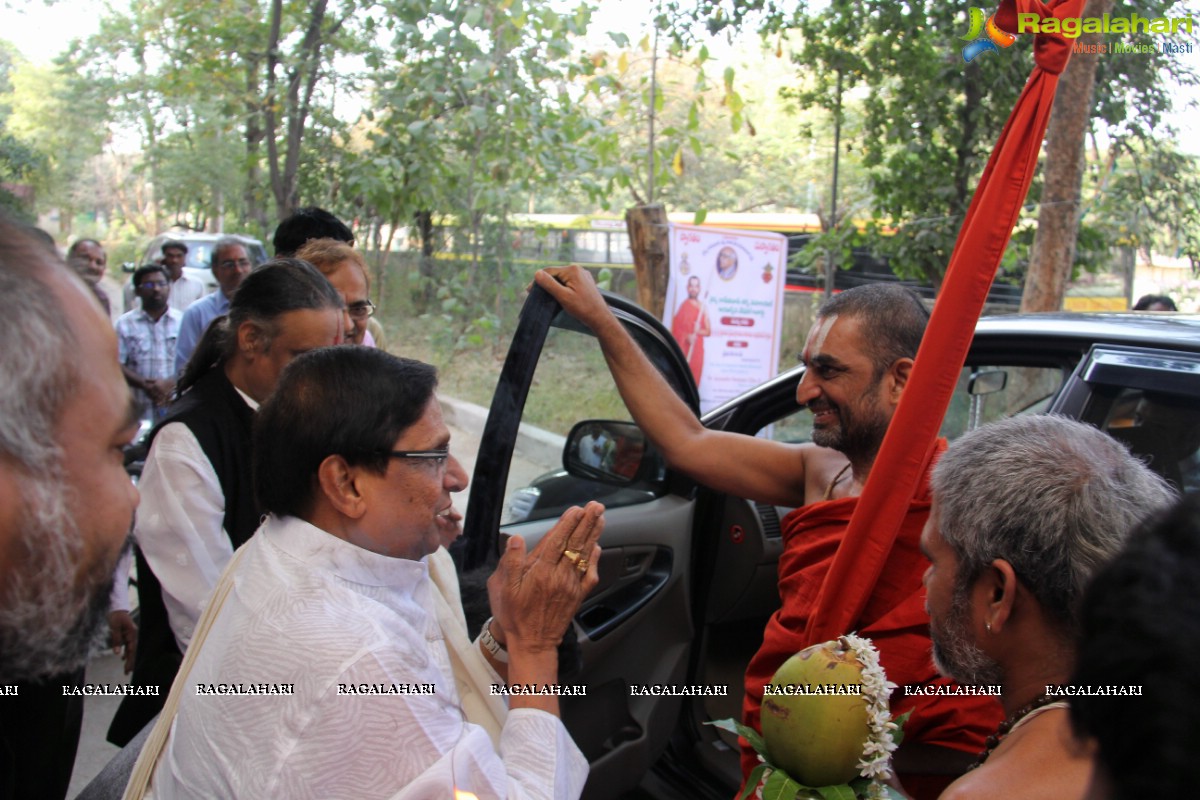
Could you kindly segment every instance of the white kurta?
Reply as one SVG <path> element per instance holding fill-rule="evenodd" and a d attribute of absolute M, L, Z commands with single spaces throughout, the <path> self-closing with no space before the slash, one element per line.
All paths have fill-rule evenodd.
<path fill-rule="evenodd" d="M 224 527 L 225 497 L 215 470 L 196 437 L 184 423 L 172 422 L 163 426 L 153 441 L 139 482 L 140 500 L 134 523 L 135 538 L 162 588 L 162 596 L 171 628 L 181 651 L 185 651 L 208 598 L 221 574 L 233 556 L 233 546 Z M 238 389 L 242 399 L 254 410 L 259 405 Z"/>
<path fill-rule="evenodd" d="M 147 798 L 379 798 L 447 800 L 457 787 L 483 798 L 537 798 L 569 800 L 581 794 L 588 765 L 559 719 L 542 711 L 521 708 L 508 712 L 497 750 L 482 728 L 464 721 L 442 632 L 433 613 L 433 588 L 426 563 L 386 557 L 356 547 L 299 520 L 270 518 L 248 544 L 234 576 L 234 585 L 187 678 L 179 709 Z M 294 695 L 197 695 L 196 684 L 294 684 Z M 431 694 L 366 695 L 338 693 L 340 684 L 432 685 Z"/>

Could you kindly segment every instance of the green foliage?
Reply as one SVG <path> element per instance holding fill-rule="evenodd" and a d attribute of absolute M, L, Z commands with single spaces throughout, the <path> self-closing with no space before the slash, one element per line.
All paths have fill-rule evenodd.
<path fill-rule="evenodd" d="M 76 94 L 88 92 L 106 100 L 102 111 L 90 122 L 106 126 L 124 139 L 135 138 L 141 156 L 132 171 L 145 197 L 122 198 L 118 212 L 145 234 L 177 222 L 193 227 L 213 227 L 219 217 L 227 228 L 265 234 L 276 211 L 292 200 L 303 185 L 308 202 L 331 205 L 329 164 L 337 162 L 328 145 L 346 129 L 333 110 L 336 94 L 355 80 L 354 72 L 329 70 L 335 56 L 351 59 L 371 46 L 358 2 L 322 0 L 238 0 L 234 4 L 173 0 L 134 4 L 125 12 L 110 11 L 102 18 L 99 33 L 74 47 L 62 64 Z"/>
<path fill-rule="evenodd" d="M 844 95 L 853 98 L 847 112 L 861 106 L 861 136 L 852 143 L 867 174 L 850 179 L 871 195 L 863 216 L 883 220 L 891 228 L 871 243 L 872 250 L 888 256 L 899 274 L 939 284 L 968 204 L 987 157 L 1032 67 L 1031 37 L 1021 36 L 1011 48 L 964 63 L 959 53 L 969 3 L 895 2 L 888 0 L 837 0 L 829 4 L 764 0 L 701 0 L 695 3 L 669 2 L 667 11 L 681 37 L 695 35 L 689 22 L 702 21 L 710 34 L 753 27 L 767 40 L 785 35 L 800 42 L 793 57 L 797 70 L 797 86 L 785 93 L 801 107 L 834 110 L 838 75 L 844 81 Z M 1170 104 L 1169 82 L 1194 83 L 1197 79 L 1187 61 L 1157 52 L 1145 58 L 1102 58 L 1097 78 L 1093 123 L 1115 137 L 1146 136 L 1152 129 L 1160 140 L 1170 139 L 1159 123 Z M 1117 3 L 1111 14 L 1153 16 L 1185 13 L 1182 5 L 1166 0 L 1149 3 Z M 1187 203 L 1187 185 L 1165 182 L 1162 202 L 1176 209 Z M 1010 247 L 1009 263 L 1016 273 L 1027 259 L 1022 241 Z M 1090 267 L 1103 246 L 1093 239 L 1078 266 Z M 821 242 L 825 249 L 841 250 L 840 243 Z"/>
<path fill-rule="evenodd" d="M 586 5 L 562 17 L 545 5 L 490 2 L 468 6 L 444 1 L 391 0 L 383 5 L 393 58 L 380 58 L 373 78 L 371 122 L 364 145 L 349 166 L 345 189 L 372 213 L 388 220 L 405 220 L 417 211 L 452 212 L 467 219 L 485 215 L 501 216 L 523 204 L 530 192 L 586 174 L 597 164 L 585 141 L 600 125 L 577 109 L 570 82 L 594 68 L 588 59 L 571 59 L 571 37 L 585 30 L 589 15 Z"/>
<path fill-rule="evenodd" d="M 1199 79 L 1192 58 L 1173 56 L 1155 48 L 1155 52 L 1122 58 L 1100 58 L 1097 63 L 1096 84 L 1093 118 L 1114 139 L 1151 137 L 1165 142 L 1171 140 L 1171 134 L 1162 124 L 1164 115 L 1175 105 L 1173 85 L 1196 85 Z M 1140 0 L 1136 3 L 1116 1 L 1110 13 L 1112 17 L 1128 17 L 1135 13 L 1143 17 L 1186 16 L 1193 12 L 1184 4 L 1175 0 Z M 1121 38 L 1131 43 L 1158 44 L 1160 36 L 1135 34 Z M 1194 46 L 1200 42 L 1200 29 L 1193 34 L 1172 35 L 1171 41 L 1190 41 Z"/>
<path fill-rule="evenodd" d="M 496 333 L 500 329 L 502 321 L 494 314 L 487 310 L 489 298 L 480 298 L 474 288 L 468 271 L 464 269 L 452 280 L 443 282 L 436 288 L 437 312 L 429 312 L 421 317 L 431 323 L 430 330 L 434 331 L 432 338 L 434 345 L 454 353 L 470 349 L 482 349 L 485 343 L 493 341 Z"/>
<path fill-rule="evenodd" d="M 45 157 L 15 137 L 0 129 L 0 184 L 17 185 L 29 185 L 36 176 L 45 169 L 46 163 Z M 19 214 L 28 218 L 29 203 L 3 186 L 0 186 L 0 207 Z"/>
<path fill-rule="evenodd" d="M 530 196 L 566 185 L 576 186 L 594 202 L 600 202 L 609 181 L 602 177 L 595 141 L 603 125 L 580 100 L 583 83 L 596 72 L 593 59 L 573 54 L 573 40 L 587 29 L 591 10 L 584 4 L 565 15 L 543 3 L 517 3 L 495 0 L 468 6 L 443 0 L 389 0 L 383 4 L 387 46 L 378 53 L 371 81 L 371 104 L 348 156 L 342 162 L 343 191 L 367 217 L 393 228 L 420 214 L 451 227 L 464 244 L 453 251 L 470 255 L 467 272 L 456 293 L 469 292 L 472 298 L 459 298 L 465 308 L 490 308 L 481 319 L 500 320 L 518 277 L 514 269 L 509 215 L 526 207 Z M 418 231 L 418 243 L 427 253 L 421 267 L 423 275 L 432 276 L 436 243 Z"/>
<path fill-rule="evenodd" d="M 711 86 L 705 69 L 711 57 L 704 46 L 689 51 L 673 42 L 661 45 L 657 31 L 631 47 L 626 36 L 612 38 L 622 48 L 614 53 L 598 52 L 590 56 L 595 70 L 586 83 L 584 101 L 593 115 L 606 122 L 594 145 L 599 164 L 597 178 L 604 182 L 593 195 L 603 208 L 610 208 L 612 197 L 627 193 L 635 204 L 656 203 L 693 209 L 704 203 L 684 188 L 698 163 L 714 151 L 713 141 L 725 130 L 738 131 L 747 119 L 743 99 L 731 83 L 732 68 L 726 68 L 726 81 L 720 86 Z M 714 109 L 723 109 L 730 125 L 712 124 Z"/>
<path fill-rule="evenodd" d="M 39 67 L 18 58 L 11 62 L 5 81 L 8 90 L 0 101 L 8 112 L 4 125 L 14 147 L 22 152 L 22 181 L 32 186 L 41 208 L 58 206 L 62 219 L 70 221 L 78 212 L 97 211 L 95 187 L 90 183 L 94 174 L 89 168 L 89 161 L 101 151 L 105 136 L 102 126 L 104 99 L 97 93 L 74 91 L 68 73 L 60 67 Z"/>
<path fill-rule="evenodd" d="M 799 17 L 795 22 L 803 44 L 792 60 L 809 68 L 813 83 L 793 94 L 801 107 L 829 107 L 839 72 L 848 92 L 863 93 L 862 154 L 864 167 L 869 171 L 875 217 L 898 223 L 888 236 L 875 237 L 875 248 L 891 258 L 894 270 L 903 275 L 939 283 L 977 177 L 1028 72 L 1018 43 L 1001 57 L 977 59 L 966 66 L 959 55 L 957 38 L 964 14 L 960 4 L 870 2 L 866 3 L 835 3 L 823 12 Z"/>
<path fill-rule="evenodd" d="M 794 266 L 812 275 L 824 275 L 828 261 L 832 258 L 835 268 L 846 269 L 853 265 L 855 248 L 865 248 L 875 243 L 877 235 L 875 226 L 872 222 L 862 231 L 850 224 L 827 230 L 811 238 L 805 247 L 793 256 L 790 266 Z"/>
<path fill-rule="evenodd" d="M 605 291 L 613 291 L 613 271 L 606 267 L 599 270 L 595 278 L 598 288 Z"/>
<path fill-rule="evenodd" d="M 1087 232 L 1091 241 L 1112 247 L 1124 247 L 1186 257 L 1191 261 L 1194 271 L 1200 266 L 1200 159 L 1180 153 L 1173 142 L 1142 136 L 1114 143 L 1106 165 L 1098 165 L 1097 187 L 1093 202 L 1084 207 L 1080 246 L 1084 244 L 1083 234 Z"/>

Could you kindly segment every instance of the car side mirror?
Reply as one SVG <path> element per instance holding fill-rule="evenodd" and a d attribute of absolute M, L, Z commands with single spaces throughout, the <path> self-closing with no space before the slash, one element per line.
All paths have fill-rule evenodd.
<path fill-rule="evenodd" d="M 563 453 L 563 464 L 567 472 L 574 476 L 618 486 L 626 486 L 636 482 L 661 480 L 666 470 L 665 461 L 638 426 L 632 422 L 608 420 L 584 420 L 574 425 L 567 437 Z"/>
<path fill-rule="evenodd" d="M 1004 370 L 984 370 L 971 373 L 968 384 L 968 393 L 972 396 L 980 396 L 994 393 L 1004 390 L 1006 386 L 1008 373 Z"/>
<path fill-rule="evenodd" d="M 969 378 L 967 390 L 970 400 L 970 404 L 967 431 L 974 430 L 982 424 L 985 399 L 988 395 L 999 393 L 1006 388 L 1008 373 L 1004 370 L 983 370 L 973 372 Z"/>

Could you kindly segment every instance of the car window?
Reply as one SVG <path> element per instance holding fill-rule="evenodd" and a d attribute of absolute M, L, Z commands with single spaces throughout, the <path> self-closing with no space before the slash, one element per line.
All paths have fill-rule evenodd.
<path fill-rule="evenodd" d="M 585 419 L 630 420 L 630 416 L 620 398 L 595 338 L 579 331 L 552 327 L 549 331 L 524 408 L 520 431 L 506 486 L 503 524 L 557 516 L 567 507 L 595 498 L 607 503 L 612 500 L 606 493 L 614 488 L 569 476 L 563 470 L 563 450 L 567 435 L 575 423 Z"/>
<path fill-rule="evenodd" d="M 1193 492 L 1200 488 L 1200 411 L 1193 398 L 1161 391 L 1151 391 L 1138 388 L 1121 388 L 1104 407 L 1100 427 L 1145 461 L 1148 466 L 1183 492 Z M 1102 399 L 1098 404 L 1104 406 Z"/>
<path fill-rule="evenodd" d="M 1059 367 L 974 365 L 966 367 L 961 372 L 940 432 L 941 436 L 952 439 L 982 424 L 1015 415 L 1045 412 L 1067 377 L 1067 371 Z M 777 441 L 794 442 L 811 441 L 811 413 L 802 409 L 762 429 L 759 434 Z M 974 386 L 976 394 L 970 391 Z"/>
<path fill-rule="evenodd" d="M 549 330 L 528 394 L 505 489 L 502 525 L 558 516 L 570 506 L 597 500 L 612 508 L 650 501 L 663 490 L 661 479 L 652 484 L 640 480 L 622 487 L 568 475 L 563 468 L 563 454 L 566 438 L 576 423 L 587 420 L 633 421 L 616 387 L 595 337 L 561 312 Z M 635 327 L 630 332 L 652 359 L 661 355 Z M 619 449 L 621 442 L 613 442 L 611 447 Z"/>
<path fill-rule="evenodd" d="M 939 434 L 951 440 L 986 423 L 1022 414 L 1044 413 L 1068 376 L 1068 372 L 1058 367 L 973 365 L 964 368 L 961 372 Z"/>

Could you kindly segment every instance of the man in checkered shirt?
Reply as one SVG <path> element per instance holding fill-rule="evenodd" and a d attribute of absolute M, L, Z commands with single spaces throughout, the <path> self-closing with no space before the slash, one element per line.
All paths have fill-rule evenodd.
<path fill-rule="evenodd" d="M 136 270 L 133 276 L 134 292 L 141 301 L 141 308 L 123 314 L 116 323 L 119 358 L 127 382 L 132 388 L 141 416 L 160 417 L 165 412 L 175 385 L 174 366 L 177 340 L 182 313 L 168 306 L 170 279 L 164 268 L 158 265 L 145 265 Z"/>

